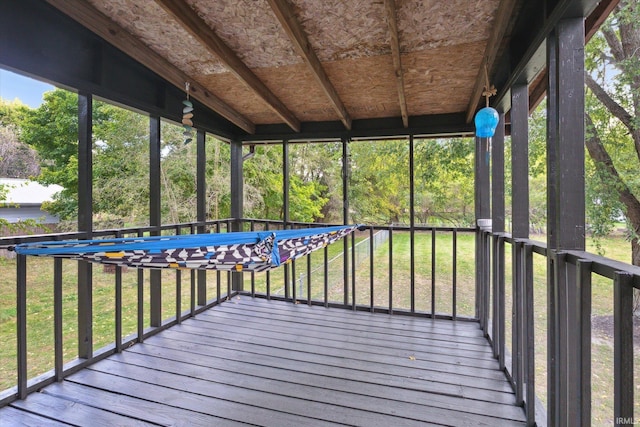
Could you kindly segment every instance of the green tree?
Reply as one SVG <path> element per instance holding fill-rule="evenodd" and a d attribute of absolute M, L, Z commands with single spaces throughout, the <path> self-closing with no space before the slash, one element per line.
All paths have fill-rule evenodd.
<path fill-rule="evenodd" d="M 640 167 L 640 58 L 637 54 L 640 50 L 640 6 L 636 1 L 622 0 L 618 5 L 609 19 L 588 45 L 585 78 L 587 87 L 586 146 L 594 167 L 589 178 L 595 183 L 588 193 L 590 203 L 588 207 L 594 229 L 597 233 L 606 233 L 619 215 L 620 211 L 624 212 L 632 250 L 631 258 L 633 265 L 640 265 L 640 202 L 637 196 L 640 192 L 640 180 L 637 172 Z"/>
<path fill-rule="evenodd" d="M 415 185 L 417 222 L 423 223 L 468 226 L 474 222 L 474 143 L 473 139 L 453 138 L 455 139 L 428 139 L 415 141 L 415 166 L 416 176 Z"/>

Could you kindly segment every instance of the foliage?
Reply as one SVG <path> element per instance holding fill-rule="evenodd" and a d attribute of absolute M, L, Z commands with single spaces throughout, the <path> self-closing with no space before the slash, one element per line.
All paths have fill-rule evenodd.
<path fill-rule="evenodd" d="M 417 140 L 415 146 L 415 191 L 417 196 L 416 209 L 417 222 L 424 223 L 440 223 L 459 226 L 466 226 L 474 223 L 474 139 L 456 139 L 439 139 Z"/>
<path fill-rule="evenodd" d="M 640 47 L 640 9 L 635 1 L 621 1 L 600 31 L 589 43 L 586 50 L 586 70 L 585 79 L 588 88 L 586 102 L 587 111 L 586 118 L 587 125 L 586 144 L 591 159 L 587 164 L 588 183 L 587 192 L 588 201 L 587 212 L 591 221 L 592 232 L 597 236 L 605 236 L 624 213 L 626 219 L 632 248 L 632 262 L 640 266 L 640 242 L 638 238 L 640 227 L 640 180 L 637 171 L 640 166 L 640 71 L 640 61 L 636 54 Z"/>
<path fill-rule="evenodd" d="M 17 131 L 15 125 L 3 126 L 0 125 L 0 177 L 27 179 L 38 175 L 40 171 L 38 155 L 33 149 L 19 141 Z"/>

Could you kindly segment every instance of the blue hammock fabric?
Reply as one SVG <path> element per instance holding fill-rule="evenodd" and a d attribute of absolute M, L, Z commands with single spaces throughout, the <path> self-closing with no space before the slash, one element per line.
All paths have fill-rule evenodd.
<path fill-rule="evenodd" d="M 169 268 L 233 271 L 264 271 L 301 257 L 326 246 L 348 235 L 360 226 L 357 225 L 290 230 L 280 230 L 253 232 L 236 232 L 171 236 L 162 236 L 87 240 L 52 241 L 21 244 L 14 247 L 15 252 L 22 255 L 49 256 L 100 263 L 140 268 L 162 269 Z"/>

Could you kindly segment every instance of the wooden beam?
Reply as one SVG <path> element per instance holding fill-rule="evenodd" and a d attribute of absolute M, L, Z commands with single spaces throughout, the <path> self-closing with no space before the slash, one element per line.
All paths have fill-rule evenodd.
<path fill-rule="evenodd" d="M 191 96 L 223 117 L 250 134 L 255 134 L 255 125 L 245 117 L 192 79 L 187 75 L 95 8 L 88 2 L 71 2 L 64 0 L 45 0 L 50 4 L 87 28 L 126 54 L 134 58 L 139 62 L 175 86 L 183 89 L 186 81 L 190 83 Z"/>
<path fill-rule="evenodd" d="M 590 15 L 585 20 L 585 44 L 595 35 L 601 26 L 619 3 L 619 0 L 602 0 Z M 547 71 L 546 68 L 541 71 L 541 77 L 535 79 L 530 90 L 530 111 L 533 111 L 545 97 L 547 92 Z"/>
<path fill-rule="evenodd" d="M 483 57 L 483 60 L 479 69 L 470 101 L 467 110 L 466 119 L 467 123 L 471 122 L 478 106 L 485 84 L 486 86 L 485 66 L 486 64 L 486 72 L 490 73 L 498 52 L 502 40 L 509 24 L 517 0 L 501 0 L 496 13 L 491 34 L 488 40 Z"/>
<path fill-rule="evenodd" d="M 224 42 L 208 25 L 184 0 L 157 0 L 155 1 L 176 19 L 178 23 L 196 39 L 202 43 L 208 50 L 216 55 L 227 67 L 233 74 L 251 89 L 286 123 L 296 132 L 300 132 L 300 122 L 295 116 L 248 67 Z"/>
<path fill-rule="evenodd" d="M 405 128 L 408 128 L 408 113 L 404 87 L 403 73 L 401 61 L 398 30 L 396 10 L 395 0 L 384 0 L 390 35 L 390 43 L 396 79 L 396 83 L 400 105 L 403 124 Z"/>
<path fill-rule="evenodd" d="M 347 129 L 351 129 L 352 121 L 347 110 L 334 87 L 330 81 L 321 63 L 312 47 L 302 26 L 296 17 L 287 0 L 267 0 L 275 14 L 294 46 L 297 52 L 302 58 L 312 72 L 312 74 L 330 100 L 334 109 Z"/>

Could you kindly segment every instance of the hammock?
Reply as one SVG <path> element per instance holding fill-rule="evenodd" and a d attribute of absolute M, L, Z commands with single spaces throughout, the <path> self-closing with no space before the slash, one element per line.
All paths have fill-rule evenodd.
<path fill-rule="evenodd" d="M 50 241 L 22 244 L 14 246 L 15 252 L 22 255 L 49 256 L 130 267 L 159 269 L 170 268 L 231 271 L 265 271 L 301 257 L 326 246 L 346 236 L 360 226 L 352 225 L 294 230 L 280 230 L 253 232 L 237 232 L 168 236 L 141 237 L 89 240 Z"/>

